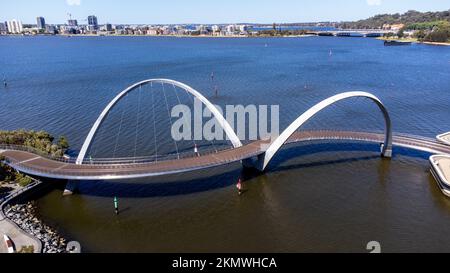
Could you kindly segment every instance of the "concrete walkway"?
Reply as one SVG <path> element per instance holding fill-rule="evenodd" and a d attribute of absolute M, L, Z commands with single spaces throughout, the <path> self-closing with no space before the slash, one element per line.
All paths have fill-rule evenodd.
<path fill-rule="evenodd" d="M 20 250 L 24 246 L 29 246 L 33 245 L 35 253 L 39 253 L 40 244 L 37 241 L 37 240 L 26 234 L 14 224 L 9 221 L 1 216 L 0 221 L 0 233 L 1 237 L 0 248 L 0 253 L 8 253 L 6 245 L 3 239 L 3 235 L 5 234 L 10 237 L 13 242 L 15 246 L 16 251 Z"/>
<path fill-rule="evenodd" d="M 34 253 L 40 253 L 42 246 L 41 242 L 36 238 L 26 233 L 4 215 L 3 210 L 5 205 L 10 199 L 15 197 L 20 194 L 32 188 L 32 187 L 27 188 L 16 190 L 12 193 L 7 198 L 4 203 L 0 203 L 0 253 L 8 253 L 8 250 L 4 241 L 3 235 L 10 237 L 14 244 L 16 252 L 18 251 L 24 246 L 34 246 Z"/>

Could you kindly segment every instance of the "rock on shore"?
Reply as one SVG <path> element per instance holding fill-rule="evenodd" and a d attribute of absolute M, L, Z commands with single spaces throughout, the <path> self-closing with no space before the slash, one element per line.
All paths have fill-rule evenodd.
<path fill-rule="evenodd" d="M 36 216 L 36 211 L 35 207 L 34 202 L 29 202 L 26 204 L 19 204 L 11 206 L 6 207 L 5 214 L 9 219 L 15 223 L 22 229 L 26 232 L 32 235 L 38 239 L 42 242 L 42 249 L 43 253 L 62 253 L 66 252 L 66 240 L 60 236 L 57 232 L 45 224 L 40 220 Z"/>

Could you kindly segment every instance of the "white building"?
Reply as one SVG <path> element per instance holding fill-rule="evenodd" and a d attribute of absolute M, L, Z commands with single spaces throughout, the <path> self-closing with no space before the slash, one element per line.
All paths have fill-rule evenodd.
<path fill-rule="evenodd" d="M 14 34 L 19 34 L 23 32 L 23 25 L 21 21 L 15 19 L 7 22 L 8 32 Z"/>
<path fill-rule="evenodd" d="M 148 35 L 155 36 L 153 35 L 158 35 L 158 29 L 156 28 L 151 28 L 147 30 L 146 34 Z"/>
<path fill-rule="evenodd" d="M 86 27 L 87 31 L 92 32 L 96 31 L 98 27 L 99 26 L 96 27 L 92 25 L 87 25 Z"/>
<path fill-rule="evenodd" d="M 220 26 L 216 25 L 213 25 L 212 27 L 212 31 L 215 32 L 220 32 L 221 30 Z"/>
<path fill-rule="evenodd" d="M 52 25 L 46 25 L 46 32 L 52 34 L 56 34 L 56 27 Z"/>
<path fill-rule="evenodd" d="M 242 33 L 246 33 L 248 30 L 248 26 L 246 25 L 239 25 L 238 27 L 240 32 Z"/>
<path fill-rule="evenodd" d="M 232 35 L 234 34 L 236 29 L 234 25 L 228 25 L 226 28 L 226 34 L 228 35 Z"/>

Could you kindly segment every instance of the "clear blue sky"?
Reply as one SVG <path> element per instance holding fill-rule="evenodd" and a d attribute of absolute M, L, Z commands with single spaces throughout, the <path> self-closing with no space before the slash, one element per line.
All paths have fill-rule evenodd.
<path fill-rule="evenodd" d="M 75 19 L 83 20 L 90 14 L 97 14 L 100 25 L 107 22 L 114 23 L 136 24 L 193 23 L 227 23 L 250 22 L 259 23 L 290 22 L 342 21 L 362 19 L 381 13 L 391 13 L 404 12 L 411 9 L 422 11 L 450 10 L 450 0 L 298 0 L 228 0 L 224 1 L 204 0 L 0 0 L 0 21 L 15 19 L 21 20 L 25 23 L 36 23 L 36 16 L 45 16 L 47 23 L 53 24 L 67 22 L 67 13 L 71 13 Z"/>

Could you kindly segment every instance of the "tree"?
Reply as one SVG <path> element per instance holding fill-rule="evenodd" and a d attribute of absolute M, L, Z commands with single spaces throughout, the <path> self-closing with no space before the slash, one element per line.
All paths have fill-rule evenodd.
<path fill-rule="evenodd" d="M 58 146 L 63 150 L 67 150 L 69 147 L 69 143 L 66 137 L 65 136 L 61 136 L 58 141 Z"/>
<path fill-rule="evenodd" d="M 426 41 L 435 42 L 446 42 L 449 40 L 450 36 L 450 32 L 444 29 L 439 29 L 431 32 L 427 35 L 426 36 L 424 40 Z"/>
<path fill-rule="evenodd" d="M 17 173 L 16 176 L 16 181 L 21 187 L 25 187 L 32 183 L 34 181 L 29 177 L 19 173 Z"/>
<path fill-rule="evenodd" d="M 397 34 L 398 38 L 403 38 L 405 36 L 403 27 L 402 30 L 401 28 Z"/>
<path fill-rule="evenodd" d="M 420 30 L 416 32 L 415 32 L 413 36 L 414 37 L 418 39 L 420 41 L 422 41 L 426 36 L 426 34 L 424 30 Z"/>
<path fill-rule="evenodd" d="M 16 131 L 0 131 L 0 144 L 16 145 L 29 147 L 37 150 L 41 152 L 46 153 L 53 156 L 62 156 L 65 149 L 67 149 L 69 144 L 68 143 L 67 138 L 63 137 L 54 145 L 54 137 L 48 133 L 44 131 L 32 131 L 18 130 Z"/>
<path fill-rule="evenodd" d="M 338 24 L 338 27 L 343 28 L 353 29 L 362 28 L 369 28 L 373 29 L 380 28 L 385 24 L 398 24 L 402 23 L 407 25 L 421 23 L 443 21 L 450 22 L 450 10 L 439 12 L 427 12 L 409 11 L 403 14 L 385 14 L 377 15 L 373 17 L 367 19 L 354 22 L 345 22 Z M 414 30 L 418 30 L 416 27 Z M 423 27 L 419 25 L 418 27 Z"/>

